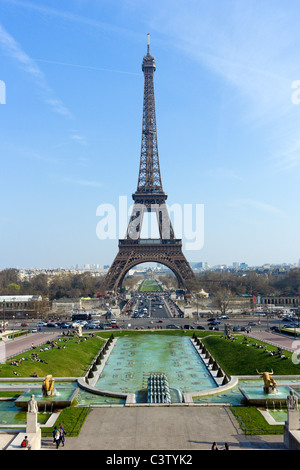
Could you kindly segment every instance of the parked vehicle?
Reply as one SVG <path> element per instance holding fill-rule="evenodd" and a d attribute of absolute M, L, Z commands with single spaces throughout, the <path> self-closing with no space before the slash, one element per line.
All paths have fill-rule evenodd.
<path fill-rule="evenodd" d="M 86 326 L 87 329 L 94 329 L 98 328 L 98 325 L 94 323 L 88 323 Z"/>
<path fill-rule="evenodd" d="M 179 329 L 180 327 L 174 324 L 170 324 L 166 326 L 166 328 L 171 329 Z"/>
<path fill-rule="evenodd" d="M 196 327 L 198 328 L 197 329 L 201 330 L 205 330 L 205 327 L 201 325 L 200 325 Z"/>

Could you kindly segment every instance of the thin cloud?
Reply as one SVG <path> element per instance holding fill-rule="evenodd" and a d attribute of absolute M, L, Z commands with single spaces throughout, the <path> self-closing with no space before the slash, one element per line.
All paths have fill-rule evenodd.
<path fill-rule="evenodd" d="M 281 216 L 285 214 L 281 211 L 281 210 L 274 206 L 264 202 L 250 199 L 237 199 L 230 204 L 229 205 L 233 207 L 237 207 L 243 209 L 253 209 L 256 211 L 261 211 L 273 214 L 281 215 Z"/>
<path fill-rule="evenodd" d="M 36 62 L 42 62 L 50 64 L 59 65 L 67 67 L 71 67 L 84 69 L 96 71 L 107 72 L 130 75 L 141 76 L 142 74 L 140 73 L 121 70 L 115 69 L 111 69 L 100 67 L 91 66 L 87 65 L 70 63 L 56 61 L 43 59 L 35 59 Z"/>
<path fill-rule="evenodd" d="M 14 60 L 15 60 L 20 67 L 29 75 L 43 95 L 43 98 L 46 104 L 56 113 L 69 118 L 73 117 L 71 112 L 67 108 L 55 95 L 52 89 L 48 85 L 45 76 L 33 59 L 30 58 L 29 55 L 24 52 L 22 48 L 8 32 L 0 24 L 0 45 L 5 53 Z"/>
<path fill-rule="evenodd" d="M 44 14 L 49 16 L 53 16 L 76 23 L 80 23 L 88 26 L 107 31 L 114 32 L 119 34 L 123 34 L 140 37 L 139 34 L 125 28 L 118 26 L 105 22 L 79 15 L 73 13 L 35 4 L 35 3 L 16 0 L 1 0 L 1 1 L 18 7 L 22 7 L 32 11 L 36 11 Z"/>
<path fill-rule="evenodd" d="M 223 167 L 217 167 L 217 168 L 210 170 L 209 170 L 205 173 L 209 176 L 218 177 L 219 179 L 228 180 L 232 180 L 243 181 L 243 178 L 237 174 L 234 170 L 222 168 Z"/>
<path fill-rule="evenodd" d="M 102 185 L 99 181 L 89 180 L 82 179 L 74 177 L 70 176 L 72 177 L 66 177 L 62 178 L 64 182 L 66 182 L 81 186 L 92 187 L 102 187 Z"/>

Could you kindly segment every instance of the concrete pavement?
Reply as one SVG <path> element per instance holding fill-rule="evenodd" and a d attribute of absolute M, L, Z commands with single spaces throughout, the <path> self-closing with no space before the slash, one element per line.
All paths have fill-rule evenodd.
<path fill-rule="evenodd" d="M 227 442 L 231 450 L 262 450 L 266 449 L 286 450 L 283 444 L 283 436 L 245 436 L 238 423 L 228 408 L 224 406 L 205 406 L 201 407 L 189 406 L 152 407 L 143 406 L 123 407 L 92 408 L 84 424 L 79 437 L 66 437 L 65 445 L 58 450 L 111 450 L 128 451 L 187 450 L 210 450 L 212 443 L 216 441 L 220 448 Z M 51 439 L 42 439 L 42 449 L 57 450 Z"/>

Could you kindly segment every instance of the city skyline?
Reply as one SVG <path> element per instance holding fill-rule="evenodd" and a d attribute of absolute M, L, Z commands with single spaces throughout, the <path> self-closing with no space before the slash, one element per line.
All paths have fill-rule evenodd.
<path fill-rule="evenodd" d="M 125 196 L 130 200 L 137 183 L 142 123 L 143 77 L 141 66 L 147 43 L 147 33 L 151 34 L 151 50 L 157 65 L 154 80 L 155 88 L 159 155 L 163 186 L 170 205 L 204 205 L 204 245 L 200 250 L 183 250 L 189 262 L 205 261 L 210 265 L 230 265 L 239 259 L 251 266 L 267 264 L 297 264 L 300 254 L 298 237 L 299 229 L 300 108 L 299 104 L 300 70 L 297 52 L 300 34 L 296 20 L 300 7 L 296 0 L 284 5 L 279 1 L 229 1 L 219 5 L 190 1 L 130 1 L 100 2 L 71 1 L 61 2 L 0 0 L 0 54 L 1 58 L 0 83 L 5 85 L 5 101 L 0 94 L 0 150 L 1 158 L 0 269 L 21 266 L 25 268 L 91 264 L 111 265 L 117 251 L 118 238 L 101 240 L 97 236 L 97 208 L 102 204 L 109 204 L 118 209 L 119 198 Z"/>

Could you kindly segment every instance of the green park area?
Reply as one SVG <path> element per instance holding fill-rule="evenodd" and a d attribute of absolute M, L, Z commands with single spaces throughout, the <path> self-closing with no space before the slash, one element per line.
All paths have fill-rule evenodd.
<path fill-rule="evenodd" d="M 290 351 L 281 350 L 281 355 L 277 355 L 277 348 L 266 343 L 258 343 L 255 339 L 248 336 L 245 342 L 245 336 L 239 333 L 233 335 L 231 339 L 227 339 L 221 332 L 196 330 L 113 330 L 114 337 L 129 335 L 180 335 L 195 336 L 201 338 L 207 348 L 219 364 L 228 375 L 250 375 L 257 376 L 256 369 L 263 371 L 274 371 L 274 375 L 300 375 L 300 365 L 293 363 Z M 0 379 L 17 377 L 22 378 L 36 377 L 43 378 L 50 373 L 54 377 L 66 378 L 83 377 L 92 363 L 98 355 L 105 342 L 111 335 L 112 331 L 102 331 L 91 334 L 85 334 L 80 339 L 73 336 L 62 336 L 53 342 L 39 347 L 35 349 L 31 349 L 8 360 L 0 365 Z M 270 426 L 264 419 L 254 406 L 237 406 L 231 408 L 236 417 L 246 427 L 245 432 L 249 433 L 270 434 L 283 432 L 283 426 Z M 64 409 L 59 419 L 64 421 L 66 427 L 71 435 L 78 435 L 89 409 L 81 406 L 77 407 L 76 398 L 74 405 Z M 43 435 L 50 435 L 52 430 L 43 427 Z"/>
<path fill-rule="evenodd" d="M 139 288 L 139 291 L 142 292 L 159 292 L 163 290 L 160 284 L 155 280 L 144 280 L 141 284 Z"/>

